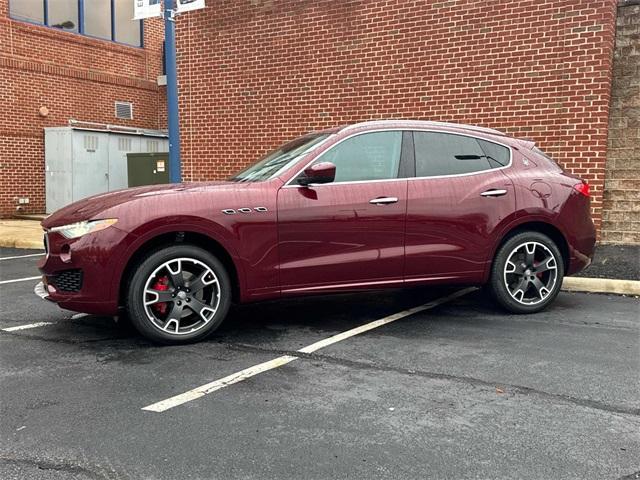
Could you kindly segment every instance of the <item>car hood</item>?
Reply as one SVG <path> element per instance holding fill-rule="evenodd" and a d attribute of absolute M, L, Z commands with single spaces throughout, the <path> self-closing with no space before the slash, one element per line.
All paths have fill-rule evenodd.
<path fill-rule="evenodd" d="M 42 225 L 45 229 L 87 220 L 102 218 L 101 213 L 123 204 L 140 199 L 165 195 L 179 194 L 193 192 L 209 191 L 213 189 L 238 188 L 245 188 L 247 184 L 227 181 L 219 181 L 215 182 L 198 182 L 147 186 L 131 188 L 100 194 L 77 201 L 57 211 L 43 220 Z"/>

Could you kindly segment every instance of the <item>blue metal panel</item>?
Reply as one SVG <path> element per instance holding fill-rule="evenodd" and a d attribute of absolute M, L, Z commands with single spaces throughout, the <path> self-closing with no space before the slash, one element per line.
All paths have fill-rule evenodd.
<path fill-rule="evenodd" d="M 140 28 L 140 42 L 139 46 L 142 48 L 144 48 L 144 22 L 143 20 L 139 20 Z"/>
<path fill-rule="evenodd" d="M 167 85 L 167 103 L 168 119 L 169 141 L 169 166 L 170 182 L 175 183 L 181 183 L 181 171 L 180 148 L 178 100 L 178 92 L 176 62 L 175 23 L 174 15 L 176 8 L 176 0 L 165 0 L 164 5 L 165 45 L 165 50 Z"/>
<path fill-rule="evenodd" d="M 110 13 L 111 33 L 111 40 L 114 42 L 116 37 L 115 32 L 115 13 L 114 0 L 110 0 L 111 8 Z"/>
<path fill-rule="evenodd" d="M 84 0 L 78 0 L 79 30 L 78 28 L 79 33 L 84 34 Z"/>

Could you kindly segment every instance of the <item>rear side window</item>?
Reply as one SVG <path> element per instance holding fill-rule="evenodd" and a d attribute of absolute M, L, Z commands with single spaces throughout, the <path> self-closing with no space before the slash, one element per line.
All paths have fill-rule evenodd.
<path fill-rule="evenodd" d="M 313 163 L 326 162 L 332 162 L 336 167 L 335 182 L 359 181 L 389 179 L 398 178 L 402 141 L 402 131 L 385 131 L 379 132 L 367 133 L 348 138 L 325 153 Z"/>
<path fill-rule="evenodd" d="M 484 152 L 492 167 L 496 167 L 508 166 L 510 159 L 510 152 L 508 148 L 489 141 L 478 139 L 477 140 Z"/>
<path fill-rule="evenodd" d="M 414 132 L 415 157 L 416 161 L 416 177 L 423 177 L 453 175 L 471 173 L 486 170 L 493 168 L 481 146 L 475 138 L 455 134 L 426 132 Z"/>

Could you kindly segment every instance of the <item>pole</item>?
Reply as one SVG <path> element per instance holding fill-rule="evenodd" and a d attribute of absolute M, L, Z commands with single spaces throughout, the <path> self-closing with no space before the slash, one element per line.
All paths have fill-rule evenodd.
<path fill-rule="evenodd" d="M 175 22 L 176 0 L 164 0 L 164 7 L 165 51 L 165 57 L 167 84 L 167 106 L 169 141 L 169 177 L 171 183 L 178 183 L 182 182 L 181 173 L 180 146 L 179 125 L 178 96 L 175 33 Z"/>

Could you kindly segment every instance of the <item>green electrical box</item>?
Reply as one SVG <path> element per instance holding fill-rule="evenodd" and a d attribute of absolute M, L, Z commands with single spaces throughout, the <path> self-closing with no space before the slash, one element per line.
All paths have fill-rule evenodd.
<path fill-rule="evenodd" d="M 127 153 L 128 186 L 131 187 L 146 185 L 163 184 L 169 183 L 169 157 L 168 153 Z"/>

